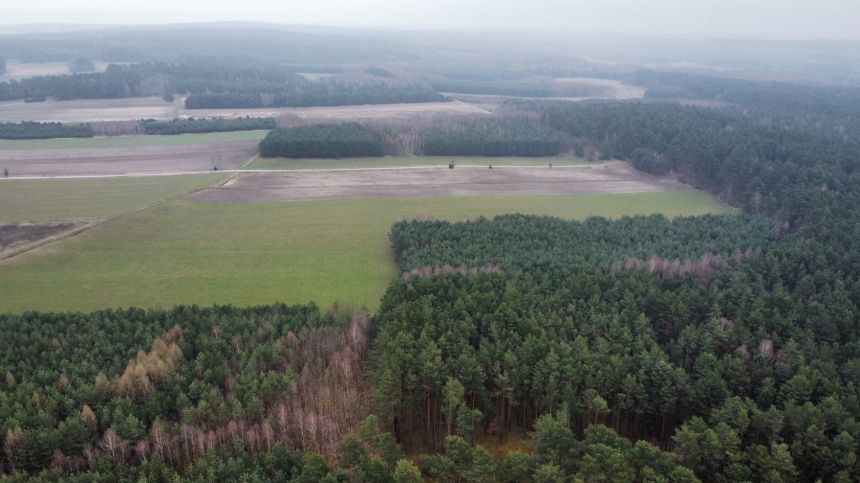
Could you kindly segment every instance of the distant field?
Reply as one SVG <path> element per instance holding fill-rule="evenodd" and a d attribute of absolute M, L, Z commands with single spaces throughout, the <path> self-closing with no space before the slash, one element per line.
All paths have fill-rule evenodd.
<path fill-rule="evenodd" d="M 279 117 L 284 116 L 305 122 L 385 121 L 413 121 L 421 119 L 455 116 L 463 116 L 472 117 L 489 115 L 487 111 L 467 103 L 456 101 L 448 102 L 408 103 L 396 104 L 356 105 L 289 108 L 227 109 L 205 109 L 195 110 L 180 109 L 178 117 L 221 117 L 228 118 L 247 117 Z"/>
<path fill-rule="evenodd" d="M 163 200 L 201 188 L 224 178 L 224 173 L 211 175 L 177 176 L 67 180 L 0 180 L 0 223 L 22 222 L 99 220 L 134 211 Z"/>
<path fill-rule="evenodd" d="M 110 147 L 67 149 L 0 149 L 0 169 L 7 170 L 10 177 L 120 175 L 145 173 L 154 174 L 204 172 L 239 168 L 257 154 L 258 141 L 234 141 L 230 142 L 207 142 L 196 144 L 158 144 L 129 147 Z"/>
<path fill-rule="evenodd" d="M 25 150 L 30 149 L 68 149 L 157 146 L 193 144 L 218 142 L 257 141 L 263 139 L 268 131 L 257 130 L 259 131 L 244 131 L 213 133 L 172 135 L 126 136 L 86 138 L 68 138 L 33 140 L 0 140 L 0 150 L 7 149 Z"/>
<path fill-rule="evenodd" d="M 203 203 L 175 200 L 105 223 L 84 233 L 0 263 L 0 311 L 52 310 L 85 310 L 122 306 L 157 307 L 183 303 L 252 305 L 282 301 L 290 303 L 314 301 L 323 306 L 338 301 L 377 307 L 379 298 L 397 272 L 387 237 L 391 224 L 399 218 L 426 216 L 454 220 L 516 212 L 542 214 L 578 219 L 593 215 L 616 217 L 626 214 L 659 212 L 672 216 L 728 211 L 709 195 L 692 191 L 633 194 L 544 196 L 503 196 L 419 198 L 379 198 L 283 203 Z M 133 186 L 102 187 L 103 193 L 98 198 L 87 194 L 97 188 L 85 186 L 75 196 L 57 184 L 36 197 L 26 185 L 22 191 L 31 199 L 18 201 L 10 211 L 6 203 L 22 195 L 8 194 L 8 185 L 0 181 L 0 200 L 7 218 L 56 218 L 61 214 L 68 217 L 103 217 L 153 198 L 150 194 L 138 196 L 134 202 L 123 197 Z M 177 191 L 210 182 L 214 177 L 183 177 Z M 129 181 L 166 181 L 171 177 Z"/>
<path fill-rule="evenodd" d="M 410 166 L 447 166 L 452 159 L 457 166 L 473 165 L 478 166 L 546 166 L 550 163 L 557 166 L 577 165 L 587 163 L 584 159 L 572 157 L 466 157 L 451 157 L 431 156 L 409 157 L 386 156 L 379 158 L 319 159 L 260 158 L 253 161 L 246 169 L 272 170 L 285 169 L 331 169 L 354 168 L 372 168 Z"/>
<path fill-rule="evenodd" d="M 0 102 L 0 122 L 18 122 L 27 121 L 77 123 L 149 119 L 164 120 L 170 120 L 177 117 L 177 108 L 175 104 L 166 102 L 160 97 L 143 97 L 141 98 L 102 99 L 94 99 L 59 101 L 49 100 L 45 102 L 27 103 L 22 101 Z"/>
<path fill-rule="evenodd" d="M 535 196 L 581 194 L 611 194 L 679 191 L 690 190 L 689 186 L 670 179 L 655 177 L 635 170 L 627 163 L 615 161 L 566 167 L 530 166 L 497 166 L 490 170 L 487 166 L 476 167 L 462 166 L 452 169 L 442 166 L 413 166 L 409 167 L 319 170 L 259 171 L 240 174 L 222 185 L 194 193 L 191 198 L 198 201 L 221 202 L 270 202 L 385 197 L 408 198 L 419 196 L 428 197 L 451 196 Z"/>
<path fill-rule="evenodd" d="M 0 81 L 15 80 L 38 76 L 71 74 L 68 66 L 68 62 L 50 62 L 28 63 L 22 63 L 16 60 L 8 60 L 6 74 L 0 76 Z M 96 72 L 104 72 L 110 63 L 95 61 Z"/>

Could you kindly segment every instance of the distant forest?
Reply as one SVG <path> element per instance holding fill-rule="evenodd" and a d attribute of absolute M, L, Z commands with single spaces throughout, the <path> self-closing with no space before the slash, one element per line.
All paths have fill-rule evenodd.
<path fill-rule="evenodd" d="M 500 104 L 495 118 L 396 126 L 347 123 L 273 129 L 259 147 L 263 156 L 316 157 L 379 156 L 408 139 L 415 153 L 537 156 L 573 151 L 592 158 L 627 160 L 644 173 L 675 178 L 714 195 L 739 213 L 669 219 L 659 215 L 573 221 L 518 214 L 462 221 L 402 220 L 391 226 L 390 243 L 399 268 L 374 315 L 339 303 L 323 309 L 314 305 L 105 310 L 88 313 L 0 314 L 0 482 L 81 482 L 467 482 L 860 482 L 860 94 L 852 87 L 809 86 L 643 71 L 614 74 L 648 88 L 645 101 L 562 102 L 520 98 Z M 106 34 L 103 45 L 83 36 L 63 44 L 44 39 L 0 38 L 3 55 L 66 61 L 81 54 L 88 58 L 150 61 L 181 44 L 202 54 L 217 52 L 238 58 L 110 66 L 107 72 L 0 83 L 0 99 L 116 97 L 187 94 L 192 102 L 238 106 L 302 99 L 367 99 L 437 93 L 427 84 L 395 83 L 376 70 L 377 84 L 308 81 L 294 73 L 298 64 L 332 72 L 354 57 L 373 65 L 392 59 L 420 61 L 427 51 L 399 42 L 325 40 L 318 33 L 226 31 L 215 42 L 191 32 Z M 531 74 L 577 70 L 530 60 L 528 66 L 429 63 L 429 70 L 464 88 L 541 93 L 517 82 Z M 274 119 L 133 121 L 135 128 L 161 134 L 269 126 Z M 0 124 L 5 136 L 92 134 L 93 125 Z M 267 64 L 238 59 L 256 45 Z M 260 41 L 261 37 L 295 41 L 293 50 Z"/>
<path fill-rule="evenodd" d="M 0 100 L 40 99 L 55 98 L 59 100 L 159 96 L 171 101 L 176 94 L 188 95 L 186 107 L 190 109 L 275 107 L 445 101 L 446 99 L 421 82 L 389 82 L 363 83 L 325 80 L 311 81 L 282 66 L 245 62 L 190 61 L 181 64 L 147 63 L 128 65 L 111 64 L 106 72 L 56 76 L 42 76 L 0 83 Z"/>

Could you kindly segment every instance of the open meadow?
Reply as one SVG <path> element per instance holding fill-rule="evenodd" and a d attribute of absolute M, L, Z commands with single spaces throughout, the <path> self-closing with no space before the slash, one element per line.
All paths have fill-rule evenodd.
<path fill-rule="evenodd" d="M 612 217 L 638 213 L 663 213 L 669 216 L 724 212 L 728 210 L 709 195 L 694 190 L 650 193 L 597 195 L 438 197 L 375 198 L 273 203 L 203 203 L 187 200 L 170 200 L 144 210 L 110 220 L 80 234 L 0 262 L 0 284 L 3 288 L 0 311 L 19 312 L 36 309 L 45 311 L 86 310 L 117 306 L 162 307 L 177 304 L 221 304 L 250 305 L 277 302 L 330 304 L 337 301 L 375 307 L 397 270 L 387 235 L 392 223 L 401 218 L 423 217 L 456 220 L 516 212 L 551 215 L 575 220 L 597 215 Z M 119 199 L 114 197 L 114 208 L 99 211 L 84 185 L 79 193 L 83 216 L 45 192 L 66 188 L 43 189 L 40 194 L 13 210 L 16 219 L 56 218 L 60 213 L 69 218 L 107 216 L 118 210 Z M 212 181 L 212 177 L 177 177 L 203 185 Z"/>
<path fill-rule="evenodd" d="M 196 190 L 225 178 L 224 174 L 181 176 L 134 177 L 123 178 L 0 180 L 0 223 L 63 221 L 84 221 L 103 220 L 144 208 L 158 202 Z"/>

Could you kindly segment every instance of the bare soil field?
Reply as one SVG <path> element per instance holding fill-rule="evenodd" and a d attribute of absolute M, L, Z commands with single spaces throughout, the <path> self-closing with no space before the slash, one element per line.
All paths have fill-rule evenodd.
<path fill-rule="evenodd" d="M 0 224 L 0 260 L 7 258 L 49 242 L 79 233 L 91 227 L 95 223 L 83 222 L 60 222 L 32 223 L 18 223 Z"/>
<path fill-rule="evenodd" d="M 653 177 L 635 170 L 624 162 L 611 162 L 603 164 L 568 167 L 497 167 L 493 168 L 461 167 L 453 169 L 433 167 L 285 171 L 279 172 L 240 174 L 222 186 L 208 188 L 189 195 L 189 199 L 212 202 L 267 202 L 382 197 L 447 196 L 504 195 L 552 195 L 575 194 L 635 193 L 687 190 L 687 186 L 674 181 Z"/>
<path fill-rule="evenodd" d="M 166 102 L 161 97 L 146 97 L 142 98 L 104 99 L 59 101 L 49 100 L 44 102 L 26 103 L 22 101 L 0 102 L 0 122 L 17 122 L 28 121 L 74 123 L 121 121 L 145 119 L 170 120 L 176 118 L 176 108 L 174 104 Z"/>
<path fill-rule="evenodd" d="M 239 168 L 257 153 L 258 141 L 241 141 L 239 142 L 218 142 L 194 144 L 142 146 L 116 148 L 44 149 L 22 149 L 0 150 L 0 171 L 7 170 L 9 177 L 107 175 L 158 173 L 179 173 L 199 171 L 209 171 L 216 167 L 220 170 L 226 170 Z"/>
<path fill-rule="evenodd" d="M 337 106 L 325 107 L 240 109 L 218 109 L 182 110 L 180 114 L 181 118 L 196 117 L 214 117 L 235 118 L 248 116 L 253 117 L 292 117 L 305 122 L 378 121 L 383 120 L 389 121 L 410 120 L 443 116 L 464 116 L 489 115 L 487 111 L 467 103 L 455 101 L 451 102 L 442 102 L 398 104 Z"/>

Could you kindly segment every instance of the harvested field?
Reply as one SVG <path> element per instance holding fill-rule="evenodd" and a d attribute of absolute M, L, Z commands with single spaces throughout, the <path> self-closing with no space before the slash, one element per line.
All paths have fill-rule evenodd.
<path fill-rule="evenodd" d="M 0 224 L 0 259 L 7 258 L 41 245 L 82 231 L 92 226 L 94 223 L 78 222 L 51 222 L 47 223 L 22 223 Z"/>
<path fill-rule="evenodd" d="M 258 143 L 254 141 L 236 142 L 141 146 L 132 148 L 30 149 L 0 150 L 0 170 L 6 169 L 10 177 L 108 175 L 156 173 L 177 173 L 203 171 L 209 171 L 216 167 L 220 170 L 234 169 L 241 166 L 256 154 Z"/>
<path fill-rule="evenodd" d="M 451 169 L 435 167 L 386 168 L 378 169 L 311 170 L 280 172 L 241 174 L 222 186 L 209 188 L 189 195 L 193 200 L 215 202 L 263 202 L 385 197 L 506 195 L 539 195 L 637 193 L 686 190 L 687 186 L 674 181 L 653 177 L 635 170 L 625 163 L 611 162 L 597 165 L 586 165 L 571 167 L 498 167 L 493 169 L 469 167 Z"/>
<path fill-rule="evenodd" d="M 50 100 L 45 102 L 27 103 L 20 101 L 4 102 L 0 103 L 0 122 L 17 122 L 28 121 L 74 123 L 103 122 L 147 119 L 168 120 L 176 118 L 176 108 L 174 104 L 166 102 L 161 97 L 146 97 L 142 98 L 105 99 L 57 101 Z"/>
<path fill-rule="evenodd" d="M 214 117 L 235 118 L 248 116 L 253 117 L 280 117 L 293 118 L 301 122 L 384 121 L 427 119 L 442 116 L 477 116 L 488 115 L 488 112 L 470 104 L 456 101 L 452 102 L 442 102 L 399 104 L 363 105 L 296 108 L 226 109 L 182 110 L 180 117 L 184 118 L 193 117 Z"/>
<path fill-rule="evenodd" d="M 71 229 L 75 227 L 75 223 L 62 222 L 58 223 L 22 223 L 0 224 L 0 253 L 15 245 L 26 243 L 43 238 L 55 235 Z"/>

